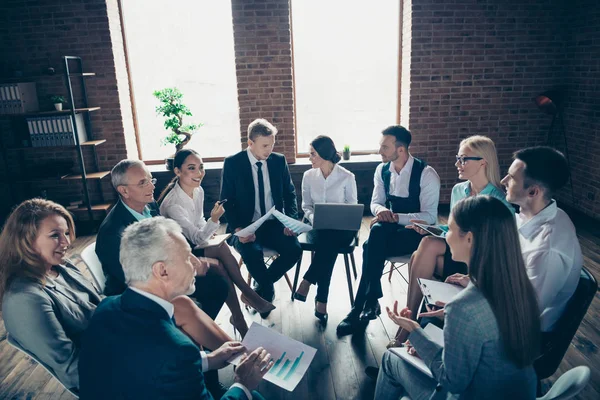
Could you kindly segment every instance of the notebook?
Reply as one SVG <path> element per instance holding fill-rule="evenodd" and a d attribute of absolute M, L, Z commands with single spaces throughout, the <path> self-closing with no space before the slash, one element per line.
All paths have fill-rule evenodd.
<path fill-rule="evenodd" d="M 405 360 L 409 363 L 428 376 L 433 378 L 432 372 L 421 358 L 408 354 L 408 347 L 395 347 L 390 349 L 391 352 Z M 432 341 L 443 347 L 444 343 L 443 330 L 431 323 L 425 326 L 424 330 Z"/>
<path fill-rule="evenodd" d="M 220 245 L 221 244 L 231 236 L 231 234 L 221 234 L 219 235 L 215 235 L 208 240 L 207 242 L 196 245 L 194 249 L 203 249 Z"/>

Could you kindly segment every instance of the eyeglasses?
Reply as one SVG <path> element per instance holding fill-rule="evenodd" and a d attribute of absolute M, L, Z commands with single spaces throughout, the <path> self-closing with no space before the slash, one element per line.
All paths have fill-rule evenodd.
<path fill-rule="evenodd" d="M 133 184 L 122 184 L 125 186 L 131 186 L 131 185 L 140 187 L 141 188 L 147 187 L 149 184 L 156 185 L 157 181 L 157 179 L 156 178 L 152 178 L 150 179 L 145 179 L 140 182 L 141 183 Z"/>
<path fill-rule="evenodd" d="M 456 161 L 460 163 L 461 165 L 465 165 L 467 161 L 472 160 L 481 160 L 484 158 L 482 157 L 472 157 L 460 156 L 456 155 Z"/>

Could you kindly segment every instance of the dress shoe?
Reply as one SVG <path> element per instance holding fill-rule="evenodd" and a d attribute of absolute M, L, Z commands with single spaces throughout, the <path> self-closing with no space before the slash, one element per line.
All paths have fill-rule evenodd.
<path fill-rule="evenodd" d="M 360 320 L 363 321 L 368 321 L 376 319 L 381 313 L 381 309 L 379 304 L 377 300 L 373 303 L 366 303 L 365 307 L 360 315 Z"/>
<path fill-rule="evenodd" d="M 261 286 L 256 283 L 254 285 L 253 283 L 253 288 L 256 293 L 268 302 L 273 302 L 275 295 L 275 293 L 273 285 L 272 286 L 268 287 Z"/>
<path fill-rule="evenodd" d="M 375 381 L 376 381 L 379 373 L 379 368 L 370 366 L 369 366 L 365 368 L 365 374 L 370 378 Z"/>
<path fill-rule="evenodd" d="M 259 315 L 260 315 L 262 319 L 267 319 L 270 314 L 272 310 L 268 310 L 270 311 L 260 312 Z"/>
<path fill-rule="evenodd" d="M 360 313 L 357 309 L 353 308 L 349 314 L 344 318 L 336 328 L 336 332 L 339 337 L 349 335 L 354 333 L 366 327 L 366 323 L 360 320 L 359 317 Z"/>

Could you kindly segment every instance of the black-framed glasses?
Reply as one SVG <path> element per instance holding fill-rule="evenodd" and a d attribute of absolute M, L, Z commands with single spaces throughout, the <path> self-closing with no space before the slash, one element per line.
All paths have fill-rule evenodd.
<path fill-rule="evenodd" d="M 482 157 L 472 157 L 462 156 L 456 155 L 456 161 L 460 163 L 461 165 L 465 165 L 466 163 L 467 162 L 471 160 L 481 160 L 484 158 Z"/>
<path fill-rule="evenodd" d="M 149 184 L 156 185 L 157 181 L 157 179 L 156 178 L 153 178 L 149 179 L 145 179 L 140 182 L 136 184 L 123 184 L 126 186 L 131 186 L 129 185 L 137 186 L 143 188 L 148 186 Z"/>

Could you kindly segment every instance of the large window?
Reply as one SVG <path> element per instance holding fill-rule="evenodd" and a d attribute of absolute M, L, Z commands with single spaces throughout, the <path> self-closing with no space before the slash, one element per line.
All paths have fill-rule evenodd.
<path fill-rule="evenodd" d="M 379 135 L 382 129 L 397 122 L 399 43 L 399 0 L 379 0 L 371 3 L 360 0 L 293 0 L 292 5 L 292 17 L 297 135 L 298 153 L 307 153 L 311 139 L 320 134 L 331 135 L 339 151 L 346 144 L 354 151 L 378 149 Z"/>
<path fill-rule="evenodd" d="M 187 117 L 183 123 L 200 122 L 204 124 L 193 137 L 187 147 L 195 149 L 204 157 L 226 156 L 240 150 L 240 133 L 233 37 L 231 1 L 197 0 L 127 0 L 123 4 L 123 15 L 130 69 L 138 123 L 138 130 L 143 159 L 148 160 L 162 159 L 174 152 L 174 145 L 161 146 L 161 140 L 167 133 L 163 125 L 163 118 L 156 115 L 155 108 L 159 101 L 152 96 L 153 91 L 176 86 L 184 95 L 184 102 L 191 110 L 193 117 Z"/>

